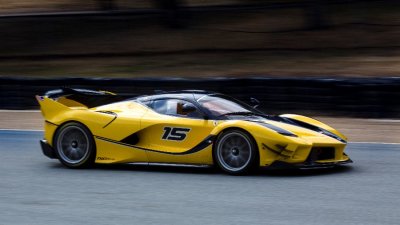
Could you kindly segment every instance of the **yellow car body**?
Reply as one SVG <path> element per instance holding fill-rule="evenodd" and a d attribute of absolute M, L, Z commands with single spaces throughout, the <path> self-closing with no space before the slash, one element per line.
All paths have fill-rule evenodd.
<path fill-rule="evenodd" d="M 56 97 L 50 95 L 36 96 L 41 108 L 44 119 L 44 140 L 42 140 L 42 148 L 44 153 L 51 158 L 58 158 L 55 136 L 59 129 L 70 122 L 77 123 L 87 128 L 94 143 L 95 155 L 93 159 L 96 164 L 129 163 L 166 163 L 177 164 L 210 165 L 216 164 L 214 152 L 219 135 L 230 130 L 237 130 L 248 135 L 253 140 L 257 155 L 256 162 L 257 166 L 264 167 L 279 165 L 291 165 L 301 167 L 322 167 L 331 166 L 352 162 L 344 152 L 347 142 L 347 138 L 337 130 L 321 122 L 305 116 L 289 114 L 282 115 L 273 118 L 252 116 L 253 120 L 245 116 L 229 118 L 193 118 L 182 116 L 163 114 L 154 110 L 136 98 L 109 103 L 92 107 L 71 96 L 81 95 L 83 99 L 96 98 L 98 96 L 73 90 L 71 95 L 63 91 Z M 185 92 L 163 95 L 169 98 L 191 96 Z M 163 94 L 142 97 L 141 99 L 151 99 L 160 98 Z M 115 95 L 105 92 L 99 92 L 103 95 L 112 97 Z M 209 94 L 198 92 L 199 96 Z M 61 143 L 58 148 L 63 148 Z"/>

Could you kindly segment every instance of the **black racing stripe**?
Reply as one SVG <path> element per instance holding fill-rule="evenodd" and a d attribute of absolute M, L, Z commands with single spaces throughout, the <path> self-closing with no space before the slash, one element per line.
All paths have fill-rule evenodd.
<path fill-rule="evenodd" d="M 337 140 L 343 143 L 347 143 L 347 141 L 341 138 L 337 135 L 327 130 L 322 128 L 305 122 L 291 118 L 284 118 L 289 121 L 291 122 L 289 124 L 304 128 L 320 133 Z"/>
<path fill-rule="evenodd" d="M 139 138 L 137 133 L 134 133 L 125 138 L 120 141 L 121 142 L 126 144 L 133 145 L 133 146 L 139 142 Z"/>
<path fill-rule="evenodd" d="M 60 126 L 47 120 L 45 120 L 45 122 L 55 126 Z"/>
<path fill-rule="evenodd" d="M 280 155 L 282 151 L 279 151 L 274 149 L 263 143 L 262 142 L 262 146 L 274 153 Z"/>
<path fill-rule="evenodd" d="M 174 153 L 176 152 L 166 152 L 158 150 L 151 149 L 145 148 L 130 144 L 102 137 L 98 136 L 93 136 L 96 138 L 105 141 L 117 144 L 122 145 L 129 147 L 135 148 L 147 151 L 155 152 L 164 154 L 175 155 L 183 155 L 192 154 L 200 151 L 204 149 L 210 145 L 214 142 L 216 136 L 214 135 L 210 135 L 207 137 L 202 141 L 198 144 L 192 148 L 186 151 L 182 152 Z"/>
<path fill-rule="evenodd" d="M 183 154 L 190 154 L 198 152 L 204 149 L 210 145 L 214 142 L 216 136 L 214 135 L 210 135 L 207 137 L 197 145 L 191 149 L 187 151 L 180 153 Z"/>
<path fill-rule="evenodd" d="M 148 150 L 145 148 L 141 148 L 143 147 L 136 146 L 129 144 L 114 140 L 106 138 L 99 136 L 94 136 L 95 138 L 105 141 L 117 144 L 126 146 L 130 147 L 139 148 L 137 149 Z"/>
<path fill-rule="evenodd" d="M 253 121 L 247 120 L 250 122 L 251 122 L 261 125 L 270 129 L 280 134 L 285 136 L 298 137 L 297 135 L 289 131 L 277 126 L 267 123 L 263 122 Z"/>

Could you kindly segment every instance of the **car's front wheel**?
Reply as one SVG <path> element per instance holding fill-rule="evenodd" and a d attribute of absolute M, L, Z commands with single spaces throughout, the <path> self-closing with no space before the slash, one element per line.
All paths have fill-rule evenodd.
<path fill-rule="evenodd" d="M 224 132 L 218 137 L 214 151 L 214 157 L 215 161 L 222 170 L 230 174 L 236 175 L 243 174 L 248 172 L 255 167 L 258 155 L 257 152 L 257 148 L 253 140 L 250 135 L 243 131 L 234 129 Z"/>
<path fill-rule="evenodd" d="M 54 147 L 59 160 L 66 166 L 72 168 L 80 168 L 87 167 L 93 164 L 95 159 L 95 146 L 93 138 L 91 132 L 83 125 L 79 123 L 73 122 L 65 124 L 56 132 L 54 139 Z"/>

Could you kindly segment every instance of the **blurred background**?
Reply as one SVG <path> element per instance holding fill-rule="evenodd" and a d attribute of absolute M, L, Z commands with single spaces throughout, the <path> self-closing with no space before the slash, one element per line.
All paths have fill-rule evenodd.
<path fill-rule="evenodd" d="M 242 99 L 257 97 L 263 102 L 263 109 L 270 113 L 293 112 L 317 115 L 368 117 L 400 117 L 400 108 L 397 103 L 400 71 L 400 2 L 396 0 L 150 0 L 94 0 L 90 1 L 68 0 L 49 1 L 45 0 L 0 0 L 0 57 L 1 99 L 0 108 L 33 108 L 37 106 L 32 96 L 54 87 L 67 86 L 105 89 L 125 94 L 143 94 L 155 89 L 183 89 L 190 88 L 220 91 Z"/>

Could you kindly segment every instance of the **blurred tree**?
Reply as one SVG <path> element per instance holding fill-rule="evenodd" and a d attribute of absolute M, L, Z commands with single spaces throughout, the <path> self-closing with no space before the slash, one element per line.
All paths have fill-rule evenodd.
<path fill-rule="evenodd" d="M 274 5 L 279 5 L 278 9 L 280 8 L 284 9 L 285 8 L 292 8 L 294 4 L 296 8 L 300 8 L 304 10 L 307 29 L 319 29 L 326 28 L 329 24 L 329 13 L 328 4 L 337 1 L 347 2 L 345 1 L 353 1 L 351 0 L 239 0 L 248 4 L 253 4 L 251 3 L 259 4 L 263 4 L 267 6 L 269 5 L 272 9 L 275 9 Z M 395 0 L 398 1 L 400 0 Z"/>
<path fill-rule="evenodd" d="M 98 3 L 101 10 L 113 10 L 117 9 L 117 6 L 114 0 L 97 0 Z"/>
<path fill-rule="evenodd" d="M 307 25 L 309 29 L 320 29 L 328 26 L 327 13 L 328 13 L 326 9 L 326 4 L 324 4 L 324 0 L 309 0 L 306 5 L 306 15 Z"/>
<path fill-rule="evenodd" d="M 176 28 L 180 28 L 184 27 L 184 22 L 183 20 L 184 14 L 182 10 L 182 6 L 184 6 L 184 2 L 181 0 L 154 0 L 155 2 L 156 7 L 159 8 L 164 11 L 163 21 L 167 23 L 170 27 Z"/>

